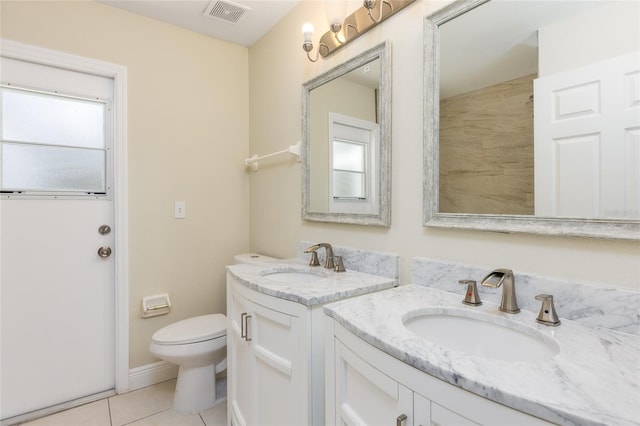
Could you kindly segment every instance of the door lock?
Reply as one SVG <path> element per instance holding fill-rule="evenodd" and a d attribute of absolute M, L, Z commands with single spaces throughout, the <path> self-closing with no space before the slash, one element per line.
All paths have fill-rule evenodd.
<path fill-rule="evenodd" d="M 108 225 L 101 225 L 98 230 L 99 234 L 104 235 L 108 235 L 111 231 L 111 227 Z"/>

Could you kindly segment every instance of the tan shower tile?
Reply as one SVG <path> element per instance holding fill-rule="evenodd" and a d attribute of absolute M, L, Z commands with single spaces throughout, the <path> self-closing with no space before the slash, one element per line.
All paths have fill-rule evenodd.
<path fill-rule="evenodd" d="M 109 402 L 111 413 L 112 426 L 121 426 L 153 415 L 172 408 L 176 380 L 171 380 L 124 394 L 109 398 Z"/>
<path fill-rule="evenodd" d="M 22 426 L 111 426 L 109 411 L 109 407 L 106 399 L 76 407 L 56 414 L 55 414 L 23 424 Z"/>

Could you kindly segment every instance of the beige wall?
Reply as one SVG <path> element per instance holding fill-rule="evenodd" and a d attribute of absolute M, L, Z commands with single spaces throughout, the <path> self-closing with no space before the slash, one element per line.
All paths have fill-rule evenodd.
<path fill-rule="evenodd" d="M 224 265 L 230 263 L 234 253 L 246 251 L 249 247 L 248 178 L 241 164 L 248 153 L 248 49 L 203 36 L 93 2 L 60 2 L 2 1 L 1 6 L 1 36 L 7 39 L 128 66 L 128 116 L 130 287 L 130 368 L 157 361 L 147 353 L 150 337 L 155 330 L 171 322 L 195 315 L 225 311 L 225 280 Z M 141 297 L 167 291 L 172 296 L 173 308 L 169 315 L 145 320 L 140 319 Z M 187 219 L 179 220 L 173 218 L 173 200 L 186 200 Z"/>
<path fill-rule="evenodd" d="M 301 86 L 306 81 L 336 66 L 340 63 L 386 40 L 392 42 L 392 116 L 392 227 L 384 228 L 310 222 L 300 220 L 300 167 L 296 164 L 284 163 L 251 175 L 251 249 L 279 257 L 294 256 L 296 240 L 325 241 L 340 245 L 393 252 L 401 255 L 401 282 L 409 283 L 411 257 L 418 256 L 476 264 L 487 268 L 508 267 L 518 271 L 586 282 L 609 283 L 619 287 L 640 289 L 639 243 L 591 239 L 505 234 L 486 232 L 424 228 L 422 224 L 423 63 L 423 18 L 448 2 L 417 0 L 416 2 L 326 59 L 310 63 L 301 48 L 302 36 L 300 28 L 304 22 L 311 21 L 317 29 L 327 28 L 323 4 L 315 1 L 303 1 L 274 29 L 250 49 L 251 125 L 251 152 L 267 152 L 283 148 L 301 138 L 300 107 Z M 321 34 L 314 34 L 315 45 Z"/>

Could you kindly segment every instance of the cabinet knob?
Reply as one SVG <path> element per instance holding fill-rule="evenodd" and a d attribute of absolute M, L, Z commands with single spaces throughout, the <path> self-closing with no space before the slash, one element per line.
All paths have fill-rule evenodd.
<path fill-rule="evenodd" d="M 396 420 L 396 426 L 404 426 L 407 419 L 407 415 L 406 414 L 402 414 L 398 416 Z"/>

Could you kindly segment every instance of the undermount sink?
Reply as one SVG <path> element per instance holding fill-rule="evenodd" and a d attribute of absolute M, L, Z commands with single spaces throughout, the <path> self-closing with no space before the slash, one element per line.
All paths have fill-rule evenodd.
<path fill-rule="evenodd" d="M 291 269 L 282 269 L 268 270 L 261 273 L 262 276 L 270 280 L 282 283 L 306 283 L 315 281 L 327 277 L 322 272 L 308 269 L 289 268 Z"/>
<path fill-rule="evenodd" d="M 443 348 L 467 354 L 496 360 L 534 362 L 551 358 L 559 352 L 559 346 L 553 339 L 540 333 L 531 327 L 508 320 L 503 317 L 482 312 L 475 312 L 468 310 L 451 309 L 447 310 L 439 309 L 424 309 L 408 313 L 403 320 L 404 325 L 408 330 L 425 339 Z"/>

